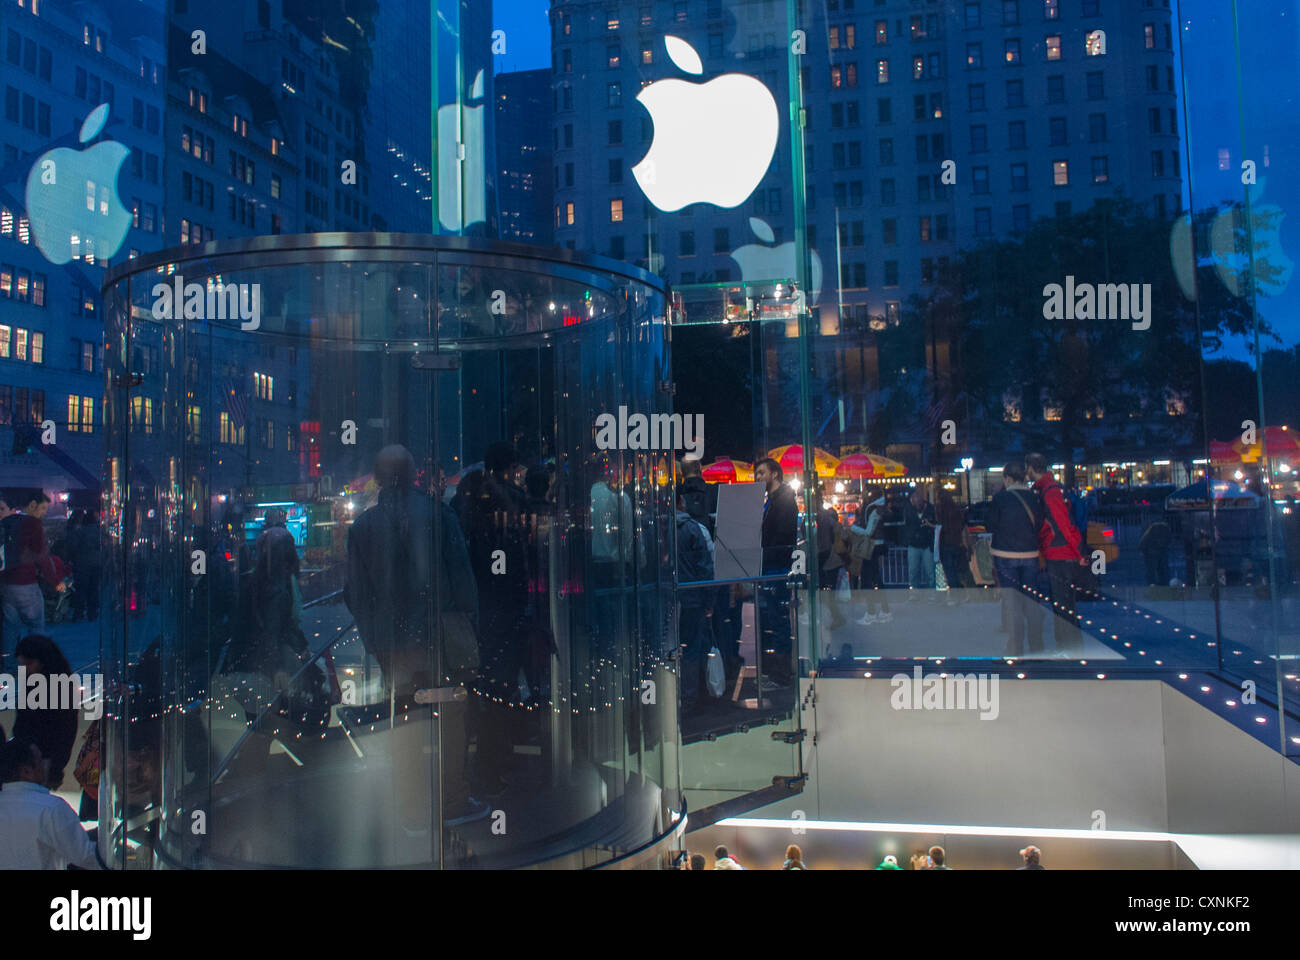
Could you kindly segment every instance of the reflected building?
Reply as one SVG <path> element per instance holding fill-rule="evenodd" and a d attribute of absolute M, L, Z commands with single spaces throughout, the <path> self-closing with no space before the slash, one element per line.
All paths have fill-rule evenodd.
<path fill-rule="evenodd" d="M 43 3 L 39 7 L 12 5 L 3 25 L 5 112 L 0 122 L 3 162 L 0 166 L 0 421 L 0 484 L 39 486 L 68 494 L 81 507 L 97 506 L 102 447 L 104 385 L 102 331 L 98 292 L 105 266 L 158 249 L 166 242 L 163 233 L 165 157 L 162 142 L 166 63 L 162 3 L 141 3 L 129 12 L 112 3 Z M 87 176 L 101 181 L 95 203 L 106 217 L 125 209 L 126 232 L 113 249 L 95 248 L 79 234 L 76 211 L 85 209 L 85 187 L 66 177 L 63 186 L 47 182 L 37 194 L 26 189 L 34 166 L 53 149 L 83 150 L 78 134 L 85 120 L 104 103 L 110 114 L 92 144 L 116 140 L 131 151 L 119 169 L 86 170 Z M 58 427 L 58 445 L 41 445 L 34 430 L 48 418 Z"/>
<path fill-rule="evenodd" d="M 1156 4 L 1055 3 L 1050 0 L 939 4 L 809 5 L 806 22 L 788 26 L 779 4 L 714 0 L 664 2 L 614 9 L 603 3 L 569 0 L 552 7 L 555 202 L 552 209 L 558 243 L 645 265 L 678 286 L 796 279 L 798 211 L 806 215 L 810 264 L 812 419 L 827 430 L 819 441 L 831 449 L 870 449 L 896 456 L 921 474 L 958 466 L 936 441 L 943 420 L 975 420 L 970 404 L 984 403 L 983 419 L 1002 417 L 1002 397 L 975 396 L 979 364 L 965 366 L 961 331 L 940 318 L 955 266 L 970 271 L 961 254 L 984 245 L 1023 241 L 1036 224 L 1066 223 L 1105 202 L 1131 200 L 1152 222 L 1168 222 L 1185 207 L 1172 12 Z M 734 210 L 699 202 L 673 214 L 656 210 L 631 174 L 654 137 L 653 121 L 638 99 L 648 84 L 674 78 L 703 83 L 731 71 L 758 77 L 782 105 L 789 102 L 788 38 L 794 25 L 807 32 L 799 79 L 804 107 L 802 196 L 794 196 L 788 111 L 783 106 L 777 148 L 764 179 Z M 1191 422 L 1182 419 L 1195 393 L 1174 382 L 1174 398 L 1158 385 L 1142 403 L 1143 431 L 1081 413 L 1088 422 L 1070 444 L 1086 460 L 1104 445 L 1120 460 L 1153 439 L 1172 450 L 1195 441 Z M 1049 439 L 1062 404 L 1036 396 L 1008 397 L 1006 416 L 1035 421 Z M 687 39 L 702 63 L 697 81 L 668 56 L 665 34 Z M 793 378 L 798 351 L 773 344 L 767 370 Z M 761 414 L 786 439 L 797 435 L 797 419 L 787 405 Z M 992 429 L 963 450 L 983 464 L 1005 441 Z M 725 146 L 740 155 L 753 147 L 742 138 Z"/>

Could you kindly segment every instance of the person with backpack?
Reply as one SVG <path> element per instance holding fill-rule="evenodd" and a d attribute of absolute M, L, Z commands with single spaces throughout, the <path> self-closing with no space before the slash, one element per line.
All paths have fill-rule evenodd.
<path fill-rule="evenodd" d="M 685 510 L 690 516 L 704 525 L 711 537 L 716 536 L 717 488 L 703 479 L 701 461 L 698 457 L 687 456 L 681 462 L 681 474 L 683 478 L 679 486 L 684 502 Z"/>
<path fill-rule="evenodd" d="M 3 636 L 0 640 L 0 665 L 4 664 L 8 641 L 16 642 L 30 633 L 43 633 L 45 626 L 45 598 L 38 581 L 43 578 L 59 592 L 67 589 L 55 567 L 47 545 L 42 520 L 49 506 L 49 497 L 41 490 L 12 491 L 5 496 L 6 503 L 14 509 L 0 521 L 0 609 L 3 613 Z"/>
<path fill-rule="evenodd" d="M 713 600 L 713 589 L 700 587 L 679 589 L 679 641 L 682 652 L 681 663 L 681 707 L 683 717 L 694 712 L 699 706 L 709 631 L 708 616 Z M 714 580 L 714 551 L 712 539 L 705 525 L 687 511 L 685 490 L 679 488 L 677 495 L 676 525 L 677 529 L 677 583 L 685 585 Z"/>
<path fill-rule="evenodd" d="M 998 584 L 1004 622 L 1010 635 L 1009 654 L 1015 656 L 1043 651 L 1043 609 L 1026 592 L 1037 589 L 1040 579 L 1039 530 L 1043 523 L 1044 511 L 1041 498 L 1025 485 L 1026 472 L 1023 464 L 1012 462 L 1003 468 L 1003 489 L 993 496 L 986 525 L 992 534 L 991 552 Z"/>
<path fill-rule="evenodd" d="M 1051 474 L 1045 456 L 1032 452 L 1025 459 L 1026 477 L 1043 501 L 1044 517 L 1039 530 L 1040 553 L 1045 562 L 1052 608 L 1055 614 L 1054 637 L 1057 651 L 1073 655 L 1082 654 L 1083 640 L 1075 604 L 1075 585 L 1084 583 L 1084 570 L 1088 562 L 1082 549 L 1083 536 L 1073 522 L 1070 509 L 1061 484 Z"/>

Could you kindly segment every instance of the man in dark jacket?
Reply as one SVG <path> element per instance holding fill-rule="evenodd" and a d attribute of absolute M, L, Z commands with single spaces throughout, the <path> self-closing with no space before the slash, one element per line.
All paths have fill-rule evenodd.
<path fill-rule="evenodd" d="M 429 761 L 424 749 L 432 739 L 429 694 L 437 699 L 444 822 L 453 825 L 486 816 L 491 810 L 470 796 L 465 766 L 468 743 L 465 698 L 454 687 L 474 682 L 479 656 L 472 638 L 479 594 L 455 514 L 414 487 L 414 460 L 407 448 L 393 444 L 378 453 L 373 476 L 380 489 L 378 503 L 360 516 L 349 531 L 347 577 L 344 596 L 366 650 L 379 661 L 384 687 L 404 721 L 395 725 L 393 746 L 393 784 L 400 820 L 397 829 L 405 830 L 415 862 L 431 857 L 427 833 L 432 815 Z M 436 509 L 439 532 L 439 556 L 433 554 Z M 452 624 L 468 622 L 468 638 Z M 440 618 L 440 628 L 435 632 L 433 617 Z"/>
<path fill-rule="evenodd" d="M 684 501 L 684 509 L 691 517 L 704 525 L 712 538 L 716 531 L 717 488 L 703 480 L 701 460 L 687 457 L 681 463 L 682 481 L 679 488 Z"/>
<path fill-rule="evenodd" d="M 1075 605 L 1075 584 L 1081 580 L 1082 568 L 1088 564 L 1082 550 L 1083 537 L 1074 524 L 1061 484 L 1054 479 L 1042 454 L 1030 453 L 1025 462 L 1027 479 L 1042 499 L 1045 512 L 1039 532 L 1040 552 L 1046 562 L 1054 620 L 1055 644 L 1058 652 L 1079 656 L 1083 650 L 1083 641 Z"/>
<path fill-rule="evenodd" d="M 18 639 L 31 633 L 43 633 L 45 624 L 45 600 L 38 581 L 41 577 L 60 591 L 66 589 L 56 572 L 47 544 L 42 521 L 49 504 L 49 497 L 41 490 L 11 491 L 5 498 L 7 504 L 14 509 L 0 523 L 0 547 L 6 547 L 4 570 L 0 574 L 0 609 L 3 613 L 3 639 L 0 643 L 0 664 L 4 663 L 4 654 L 8 644 L 16 644 Z M 17 556 L 9 556 L 16 550 Z"/>
<path fill-rule="evenodd" d="M 783 470 L 775 460 L 766 457 L 755 465 L 755 478 L 764 484 L 767 493 L 761 525 L 762 575 L 790 574 L 798 533 L 798 507 L 795 493 L 783 480 Z M 790 685 L 793 681 L 792 638 L 789 611 L 789 588 L 784 582 L 761 586 L 759 594 L 764 671 L 771 688 Z"/>
<path fill-rule="evenodd" d="M 987 525 L 992 534 L 991 552 L 1002 604 L 1003 620 L 1010 634 L 1009 653 L 1014 656 L 1042 651 L 1043 609 L 1025 591 L 1037 591 L 1040 579 L 1038 533 L 1043 521 L 1044 512 L 1041 499 L 1025 485 L 1025 469 L 1023 463 L 1006 464 L 1003 471 L 1003 489 L 995 495 L 990 506 Z"/>
<path fill-rule="evenodd" d="M 681 689 L 682 714 L 690 714 L 698 704 L 705 656 L 707 652 L 708 622 L 707 616 L 713 599 L 714 588 L 689 587 L 679 590 L 679 642 L 682 650 Z M 705 526 L 687 512 L 685 494 L 680 489 L 677 495 L 676 525 L 677 529 L 677 580 L 682 585 L 711 581 L 714 577 L 714 557 L 712 540 Z"/>

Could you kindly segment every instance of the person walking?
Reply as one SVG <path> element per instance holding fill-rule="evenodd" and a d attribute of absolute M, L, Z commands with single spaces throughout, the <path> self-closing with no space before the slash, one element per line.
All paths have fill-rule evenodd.
<path fill-rule="evenodd" d="M 882 496 L 874 501 L 862 505 L 859 509 L 857 520 L 850 528 L 854 543 L 852 556 L 860 565 L 858 585 L 866 593 L 866 609 L 863 616 L 855 622 L 864 626 L 893 620 L 884 586 L 883 563 L 889 547 L 884 535 L 884 522 L 888 509 L 886 496 Z"/>
<path fill-rule="evenodd" d="M 1173 537 L 1170 525 L 1161 518 L 1157 518 L 1144 532 L 1139 542 L 1139 551 L 1143 554 L 1147 584 L 1162 587 L 1168 586 L 1170 581 L 1169 562 L 1169 548 Z"/>
<path fill-rule="evenodd" d="M 933 545 L 936 522 L 935 510 L 922 487 L 916 486 L 911 489 L 903 508 L 903 538 L 907 550 L 909 587 L 910 591 L 908 599 L 914 601 L 921 598 L 921 591 L 933 586 L 934 564 Z"/>
<path fill-rule="evenodd" d="M 1026 592 L 1035 589 L 1040 581 L 1038 532 L 1043 523 L 1044 509 L 1040 498 L 1025 485 L 1025 465 L 1015 462 L 1006 464 L 1003 471 L 1003 489 L 994 496 L 989 510 L 988 527 L 992 534 L 991 552 L 1000 594 L 1004 622 L 1009 633 L 1009 654 L 1014 657 L 1042 651 L 1043 610 Z"/>
<path fill-rule="evenodd" d="M 0 641 L 0 667 L 4 666 L 7 647 L 29 633 L 43 633 L 45 626 L 45 598 L 38 581 L 42 578 L 58 592 L 65 590 L 48 549 L 42 521 L 49 505 L 49 497 L 41 490 L 10 492 L 5 498 L 9 506 L 22 503 L 0 522 L 0 546 L 3 550 L 3 563 L 0 572 L 0 609 L 3 613 L 3 637 Z"/>
<path fill-rule="evenodd" d="M 393 716 L 392 779 L 400 823 L 408 841 L 426 838 L 423 850 L 413 847 L 405 853 L 420 862 L 432 855 L 426 836 L 432 815 L 429 757 L 424 750 L 435 734 L 427 727 L 434 717 L 427 698 L 416 699 L 416 692 L 436 693 L 443 823 L 452 827 L 490 815 L 490 807 L 471 796 L 466 768 L 468 745 L 466 696 L 455 688 L 473 684 L 479 661 L 477 642 L 478 591 L 460 526 L 450 505 L 437 503 L 415 487 L 414 459 L 407 448 L 391 444 L 376 455 L 374 477 L 379 489 L 378 503 L 362 513 L 348 533 L 345 599 L 366 650 L 379 661 L 384 689 L 395 714 L 405 714 L 406 723 Z M 431 613 L 439 616 L 439 629 L 435 631 Z"/>
<path fill-rule="evenodd" d="M 765 486 L 766 496 L 761 523 L 761 566 L 763 575 L 789 575 L 798 534 L 798 509 L 796 496 L 792 488 L 784 482 L 783 469 L 773 458 L 764 458 L 755 465 L 755 478 Z M 768 690 L 793 684 L 792 637 L 789 613 L 790 591 L 785 582 L 759 585 L 759 595 L 764 681 Z"/>
<path fill-rule="evenodd" d="M 1065 498 L 1063 488 L 1050 471 L 1045 457 L 1038 453 L 1030 453 L 1025 460 L 1026 477 L 1043 502 L 1045 512 L 1039 532 L 1040 553 L 1046 564 L 1052 607 L 1055 645 L 1058 652 L 1076 656 L 1083 652 L 1083 639 L 1075 603 L 1075 586 L 1082 582 L 1083 569 L 1088 562 L 1082 551 L 1083 537 L 1073 522 L 1070 507 Z"/>
<path fill-rule="evenodd" d="M 690 586 L 678 591 L 679 605 L 679 644 L 681 648 L 681 708 L 683 717 L 692 713 L 699 707 L 709 629 L 708 616 L 713 601 L 713 588 Z M 688 512 L 684 491 L 679 488 L 677 495 L 677 564 L 679 585 L 691 585 L 714 580 L 714 567 L 713 545 L 706 526 Z"/>
<path fill-rule="evenodd" d="M 962 588 L 966 587 L 969 576 L 969 551 L 967 545 L 968 538 L 965 511 L 947 489 L 939 491 L 936 513 L 939 526 L 940 559 L 949 590 L 947 604 L 952 606 L 965 599 L 966 595 Z"/>

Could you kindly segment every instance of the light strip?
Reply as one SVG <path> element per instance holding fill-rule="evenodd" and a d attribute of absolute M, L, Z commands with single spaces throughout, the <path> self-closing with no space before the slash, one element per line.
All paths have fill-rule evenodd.
<path fill-rule="evenodd" d="M 801 829 L 858 832 L 889 832 L 943 834 L 966 836 L 990 836 L 1065 839 L 1099 839 L 1178 843 L 1182 835 L 1164 832 L 1099 830 L 1071 828 L 1041 828 L 926 824 L 819 821 L 786 819 L 728 818 L 717 822 L 721 826 L 788 830 L 795 824 Z"/>

